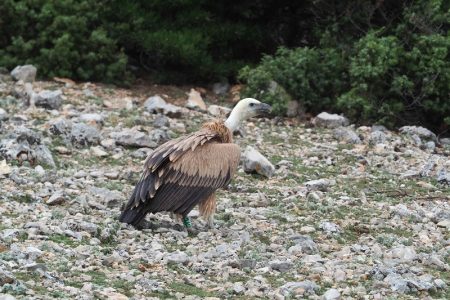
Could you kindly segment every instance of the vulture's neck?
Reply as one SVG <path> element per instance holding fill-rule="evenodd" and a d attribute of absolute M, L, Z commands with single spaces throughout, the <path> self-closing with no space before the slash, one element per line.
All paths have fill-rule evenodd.
<path fill-rule="evenodd" d="M 242 120 L 241 116 L 241 112 L 239 108 L 237 107 L 234 108 L 236 109 L 233 109 L 230 115 L 225 122 L 226 127 L 232 132 L 233 132 L 238 129 L 239 126 Z"/>

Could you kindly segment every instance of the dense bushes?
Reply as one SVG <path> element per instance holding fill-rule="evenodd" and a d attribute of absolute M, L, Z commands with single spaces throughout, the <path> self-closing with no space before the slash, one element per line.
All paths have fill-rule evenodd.
<path fill-rule="evenodd" d="M 32 63 L 38 66 L 40 75 L 49 76 L 63 76 L 86 80 L 109 81 L 116 80 L 125 77 L 125 70 L 127 59 L 115 40 L 107 33 L 100 9 L 92 9 L 106 1 L 82 0 L 27 0 L 21 1 L 5 0 L 0 3 L 0 65 L 11 68 L 18 64 Z"/>
<path fill-rule="evenodd" d="M 253 96 L 275 104 L 278 112 L 286 108 L 286 101 L 279 102 L 280 97 L 269 90 L 270 83 L 274 81 L 281 85 L 293 98 L 302 102 L 309 111 L 318 112 L 324 109 L 337 112 L 343 112 L 354 121 L 360 123 L 371 123 L 375 122 L 391 126 L 411 123 L 429 126 L 437 130 L 450 126 L 450 59 L 449 8 L 442 0 L 429 1 L 403 2 L 402 18 L 387 20 L 391 22 L 370 30 L 361 35 L 361 30 L 352 35 L 347 35 L 344 40 L 339 40 L 339 36 L 333 36 L 328 29 L 322 32 L 316 47 L 312 48 L 302 47 L 289 50 L 281 49 L 273 56 L 265 56 L 257 67 L 241 69 L 240 79 L 247 83 L 244 95 Z M 337 23 L 335 27 L 343 26 L 346 20 Z M 365 24 L 355 24 L 360 30 Z"/>
<path fill-rule="evenodd" d="M 152 75 L 154 79 L 173 83 L 201 81 L 210 81 L 233 77 L 237 71 L 248 63 L 257 62 L 261 52 L 275 50 L 275 45 L 266 33 L 266 22 L 263 18 L 267 12 L 264 3 L 255 4 L 251 1 L 217 1 L 195 0 L 154 1 L 92 0 L 6 0 L 0 2 L 0 66 L 11 68 L 18 64 L 32 63 L 38 66 L 40 76 L 67 76 L 75 79 L 105 81 L 121 81 L 126 78 L 125 71 L 127 59 L 133 70 L 138 69 Z"/>
<path fill-rule="evenodd" d="M 136 71 L 137 76 L 150 74 L 152 79 L 173 83 L 208 82 L 224 79 L 235 80 L 240 69 L 240 80 L 247 83 L 246 94 L 260 98 L 273 104 L 277 112 L 282 112 L 291 98 L 301 100 L 308 111 L 315 112 L 322 110 L 341 111 L 359 123 L 376 122 L 393 125 L 411 122 L 439 126 L 444 118 L 450 123 L 449 78 L 449 62 L 450 2 L 443 0 L 411 0 L 393 1 L 351 0 L 341 1 L 317 0 L 296 1 L 282 0 L 232 0 L 226 1 L 188 0 L 138 0 L 134 1 L 116 0 L 0 0 L 0 66 L 11 68 L 18 64 L 32 63 L 37 65 L 40 76 L 67 76 L 75 79 L 122 82 L 128 78 L 126 69 Z"/>
<path fill-rule="evenodd" d="M 300 100 L 309 109 L 321 110 L 333 105 L 337 96 L 343 91 L 346 83 L 345 60 L 339 51 L 331 48 L 320 49 L 300 48 L 289 50 L 281 47 L 277 52 L 275 56 L 265 56 L 260 65 L 253 69 L 248 67 L 241 70 L 239 78 L 247 82 L 247 86 L 244 92 L 247 95 L 259 98 L 273 105 L 275 112 L 280 113 L 285 110 L 287 97 L 280 97 L 271 90 L 271 83 L 275 82 L 283 87 L 294 98 Z M 279 99 L 285 99 L 281 103 Z"/>

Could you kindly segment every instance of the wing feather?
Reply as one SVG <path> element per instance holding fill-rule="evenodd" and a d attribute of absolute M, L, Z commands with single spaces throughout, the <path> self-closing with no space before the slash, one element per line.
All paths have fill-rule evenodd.
<path fill-rule="evenodd" d="M 226 186 L 237 169 L 240 157 L 240 148 L 236 144 L 215 142 L 216 135 L 210 131 L 199 131 L 184 138 L 173 140 L 166 143 L 159 147 L 146 159 L 144 172 L 120 218 L 121 221 L 137 225 L 147 212 L 172 211 L 186 216 L 194 206 L 211 195 L 216 189 Z"/>

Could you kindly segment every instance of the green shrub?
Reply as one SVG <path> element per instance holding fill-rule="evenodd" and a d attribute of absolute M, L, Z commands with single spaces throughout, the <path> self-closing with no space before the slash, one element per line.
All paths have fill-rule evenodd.
<path fill-rule="evenodd" d="M 270 90 L 271 82 L 275 82 L 282 86 L 293 98 L 303 103 L 306 109 L 315 112 L 332 107 L 336 98 L 344 88 L 346 84 L 345 60 L 339 51 L 331 48 L 320 49 L 300 48 L 289 50 L 281 47 L 277 52 L 275 56 L 265 56 L 257 67 L 253 68 L 243 68 L 238 77 L 247 84 L 243 92 L 244 96 L 251 96 L 272 104 L 276 113 L 285 112 L 287 101 L 279 101 L 280 98 Z M 281 99 L 286 99 L 286 97 L 281 97 Z"/>
<path fill-rule="evenodd" d="M 119 47 L 116 40 L 110 37 L 104 27 L 101 10 L 97 8 L 106 5 L 106 1 L 82 0 L 25 0 L 19 1 L 5 0 L 0 3 L 0 37 L 0 65 L 10 68 L 27 63 L 35 64 L 38 68 L 40 76 L 61 76 L 84 80 L 109 81 L 124 80 L 126 73 L 125 69 L 127 61 L 126 57 Z"/>
<path fill-rule="evenodd" d="M 254 12 L 251 8 L 247 8 L 245 3 L 233 4 L 225 1 L 183 0 L 165 1 L 159 0 L 149 1 L 145 0 L 129 1 L 114 0 L 108 5 L 106 13 L 107 18 L 114 21 L 110 26 L 110 30 L 123 46 L 130 57 L 134 58 L 134 63 L 144 67 L 147 72 L 155 79 L 162 82 L 179 83 L 201 81 L 212 81 L 224 78 L 232 78 L 238 70 L 248 63 L 256 62 L 261 52 L 268 48 L 264 35 L 264 23 L 260 22 L 249 15 Z"/>
<path fill-rule="evenodd" d="M 426 123 L 436 125 L 450 115 L 450 101 L 448 101 L 450 76 L 450 37 L 440 35 L 416 35 L 415 39 L 411 39 L 412 49 L 406 49 L 396 36 L 379 37 L 373 32 L 368 34 L 357 42 L 355 46 L 355 55 L 351 60 L 349 70 L 351 85 L 351 89 L 339 97 L 337 101 L 338 107 L 354 120 L 361 123 L 376 122 L 390 126 L 405 123 Z"/>

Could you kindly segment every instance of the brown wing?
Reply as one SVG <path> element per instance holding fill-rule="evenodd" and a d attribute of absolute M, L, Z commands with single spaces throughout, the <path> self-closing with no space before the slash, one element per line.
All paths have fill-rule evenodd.
<path fill-rule="evenodd" d="M 137 225 L 148 212 L 170 211 L 185 215 L 197 204 L 211 195 L 215 190 L 228 184 L 237 168 L 240 156 L 240 148 L 235 144 L 214 143 L 214 132 L 200 132 L 182 139 L 170 141 L 157 149 L 153 153 L 146 161 L 144 174 L 135 189 L 127 205 L 120 218 L 120 221 Z"/>

